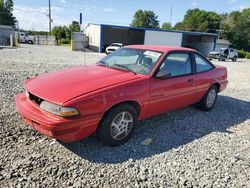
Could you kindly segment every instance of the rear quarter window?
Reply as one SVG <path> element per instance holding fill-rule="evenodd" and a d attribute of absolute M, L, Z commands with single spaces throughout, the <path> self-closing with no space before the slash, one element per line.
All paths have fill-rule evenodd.
<path fill-rule="evenodd" d="M 196 66 L 196 70 L 198 73 L 201 72 L 205 72 L 213 69 L 213 67 L 206 59 L 201 56 L 197 54 L 194 54 L 195 58 Z"/>

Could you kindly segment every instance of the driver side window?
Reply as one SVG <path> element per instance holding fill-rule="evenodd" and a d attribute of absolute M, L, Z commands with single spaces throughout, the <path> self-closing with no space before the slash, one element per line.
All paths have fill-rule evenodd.
<path fill-rule="evenodd" d="M 170 74 L 172 77 L 177 76 L 187 75 L 192 73 L 192 65 L 190 55 L 186 53 L 173 53 L 167 56 L 167 57 L 162 64 L 158 73 L 160 75 L 165 75 Z"/>

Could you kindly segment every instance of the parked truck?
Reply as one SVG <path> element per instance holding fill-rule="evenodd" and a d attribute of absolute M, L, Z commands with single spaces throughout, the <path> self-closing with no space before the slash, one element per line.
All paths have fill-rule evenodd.
<path fill-rule="evenodd" d="M 23 32 L 19 32 L 19 42 L 22 43 L 34 44 L 35 38 L 36 37 L 31 35 L 29 36 L 25 36 L 27 35 Z"/>

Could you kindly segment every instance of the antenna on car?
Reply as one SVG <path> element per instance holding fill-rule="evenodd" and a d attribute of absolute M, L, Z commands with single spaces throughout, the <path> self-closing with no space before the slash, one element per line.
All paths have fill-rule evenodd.
<path fill-rule="evenodd" d="M 80 32 L 82 32 L 83 38 L 83 47 L 84 61 L 84 66 L 86 66 L 86 54 L 85 51 L 86 53 L 85 48 L 85 35 L 83 23 L 83 18 L 82 20 L 83 16 L 83 15 L 84 14 L 80 13 L 80 18 L 79 22 L 80 26 Z"/>
<path fill-rule="evenodd" d="M 84 60 L 84 66 L 86 66 L 86 58 L 85 45 L 85 34 L 83 34 L 83 46 Z"/>

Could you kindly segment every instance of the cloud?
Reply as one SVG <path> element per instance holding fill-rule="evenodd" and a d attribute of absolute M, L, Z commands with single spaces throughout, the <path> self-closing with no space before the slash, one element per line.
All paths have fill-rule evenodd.
<path fill-rule="evenodd" d="M 198 3 L 195 1 L 194 1 L 190 4 L 194 7 L 198 7 Z"/>
<path fill-rule="evenodd" d="M 235 3 L 237 1 L 235 0 L 228 0 L 228 3 L 231 4 Z"/>
<path fill-rule="evenodd" d="M 112 12 L 114 10 L 111 8 L 103 8 L 103 11 L 106 12 Z"/>
<path fill-rule="evenodd" d="M 250 8 L 250 5 L 240 5 L 239 8 L 241 12 L 244 8 L 245 9 Z"/>
<path fill-rule="evenodd" d="M 13 14 L 17 19 L 19 23 L 19 27 L 22 29 L 26 29 L 29 30 L 34 28 L 36 30 L 41 30 L 48 31 L 49 27 L 47 26 L 49 25 L 48 12 L 49 12 L 48 7 L 43 7 L 33 8 L 25 6 L 14 6 Z M 52 13 L 52 17 L 53 21 L 52 25 L 64 25 L 70 23 L 70 17 L 68 20 L 64 20 L 60 19 L 59 15 L 57 15 L 65 9 L 60 7 L 54 6 L 52 6 L 51 9 Z"/>
<path fill-rule="evenodd" d="M 64 4 L 68 2 L 65 0 L 60 0 L 60 2 Z"/>

